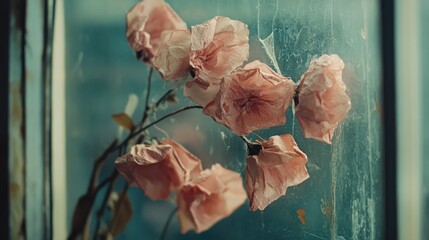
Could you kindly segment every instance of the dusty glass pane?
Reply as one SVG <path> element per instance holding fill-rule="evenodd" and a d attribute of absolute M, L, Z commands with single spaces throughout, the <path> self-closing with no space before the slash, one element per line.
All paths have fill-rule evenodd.
<path fill-rule="evenodd" d="M 177 0 L 168 1 L 177 13 L 191 26 L 207 20 L 216 15 L 222 15 L 245 22 L 250 28 L 251 59 L 259 59 L 296 82 L 307 68 L 310 60 L 322 54 L 339 54 L 347 65 L 343 76 L 353 105 L 346 119 L 336 130 L 332 146 L 304 138 L 290 108 L 287 113 L 287 125 L 255 132 L 266 139 L 273 134 L 292 133 L 301 149 L 309 156 L 308 169 L 311 178 L 296 187 L 289 188 L 287 194 L 262 212 L 249 212 L 246 204 L 229 217 L 202 234 L 189 233 L 181 236 L 177 219 L 172 220 L 167 239 L 381 239 L 381 184 L 380 161 L 381 153 L 380 134 L 380 65 L 378 21 L 378 6 L 374 1 L 308 0 L 258 0 Z M 133 52 L 128 46 L 125 36 L 125 12 L 134 5 L 135 1 L 90 1 L 76 0 L 66 2 L 67 86 L 66 85 L 68 213 L 69 225 L 73 209 L 79 196 L 85 193 L 93 161 L 117 134 L 117 129 L 110 116 L 114 113 L 122 112 L 130 94 L 136 94 L 140 99 L 134 118 L 137 122 L 141 117 L 148 67 L 136 60 Z M 181 143 L 202 159 L 206 168 L 216 161 L 243 174 L 245 166 L 245 147 L 240 139 L 197 110 L 185 112 L 157 125 L 162 131 L 154 129 L 150 133 L 161 138 L 166 134 Z M 136 238 L 157 239 L 168 214 L 174 207 L 174 202 L 152 202 L 137 188 L 129 189 L 133 210 L 133 219 L 118 239 L 132 239 Z M 155 100 L 175 84 L 163 82 L 156 73 L 151 99 Z M 178 104 L 159 112 L 157 117 L 180 107 L 193 104 L 178 91 L 181 100 Z M 103 169 L 103 174 L 107 176 L 113 167 L 113 157 Z M 306 220 L 304 224 L 297 216 L 297 209 L 304 209 Z M 250 138 L 257 139 L 257 135 L 249 134 Z"/>

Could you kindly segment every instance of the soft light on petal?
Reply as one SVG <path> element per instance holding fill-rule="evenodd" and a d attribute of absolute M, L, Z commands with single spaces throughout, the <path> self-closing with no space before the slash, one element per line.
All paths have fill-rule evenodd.
<path fill-rule="evenodd" d="M 185 87 L 185 95 L 189 97 L 194 101 L 204 106 L 214 98 L 217 92 L 221 79 L 235 69 L 243 64 L 249 57 L 249 31 L 246 24 L 226 17 L 218 16 L 208 21 L 191 28 L 191 42 L 190 65 L 194 79 L 189 82 Z M 212 85 L 216 85 L 213 87 L 208 87 Z"/>
<path fill-rule="evenodd" d="M 334 131 L 338 125 L 345 117 L 351 107 L 350 99 L 346 92 L 346 87 L 342 78 L 342 71 L 344 67 L 344 63 L 338 55 L 322 55 L 320 58 L 312 60 L 308 69 L 301 78 L 297 91 L 298 95 L 297 100 L 296 115 L 306 138 L 313 138 L 331 144 Z"/>
<path fill-rule="evenodd" d="M 166 31 L 163 33 L 162 40 L 160 47 L 153 63 L 154 67 L 158 70 L 161 75 L 163 79 L 178 79 L 188 74 L 189 66 L 190 37 L 190 32 L 187 30 L 175 30 L 171 31 Z"/>
<path fill-rule="evenodd" d="M 229 75 L 225 76 L 221 82 L 220 89 L 215 99 L 206 106 L 203 112 L 230 129 L 238 135 L 244 135 L 256 130 L 284 124 L 286 121 L 285 113 L 294 95 L 294 85 L 293 81 L 276 73 L 265 64 L 255 60 L 254 62 L 247 64 L 244 68 L 238 69 Z"/>
<path fill-rule="evenodd" d="M 213 168 L 202 171 L 198 177 L 183 186 L 177 196 L 178 212 L 178 216 L 181 226 L 181 232 L 184 233 L 190 230 L 194 230 L 198 233 L 202 232 L 208 229 L 216 223 L 232 214 L 237 208 L 243 204 L 246 198 L 246 194 L 242 184 L 242 180 L 239 173 L 224 168 L 220 165 L 216 164 L 211 167 Z"/>
<path fill-rule="evenodd" d="M 156 144 L 149 145 L 141 144 L 133 146 L 128 154 L 120 157 L 114 162 L 118 170 L 130 184 L 139 186 L 144 193 L 152 200 L 168 199 L 172 190 L 176 190 L 202 170 L 200 160 L 190 153 L 179 144 L 171 140 L 166 140 Z"/>
<path fill-rule="evenodd" d="M 299 148 L 291 135 L 288 134 L 284 135 L 270 137 L 267 141 L 259 141 L 263 149 L 256 155 L 252 155 L 247 158 L 246 173 L 246 185 L 248 197 L 250 201 L 249 209 L 252 211 L 258 210 L 264 210 L 269 204 L 286 194 L 287 188 L 301 183 L 310 177 L 306 169 L 307 157 Z"/>
<path fill-rule="evenodd" d="M 207 106 L 207 104 L 211 102 L 216 96 L 219 91 L 220 87 L 220 81 L 218 84 L 217 82 L 209 84 L 209 83 L 201 80 L 197 78 L 195 78 L 190 81 L 187 81 L 184 87 L 184 95 L 192 100 L 202 106 Z"/>
<path fill-rule="evenodd" d="M 143 0 L 135 5 L 127 14 L 126 18 L 127 24 L 126 36 L 129 44 L 137 54 L 140 59 L 151 64 L 158 51 L 161 41 L 162 33 L 167 30 L 186 30 L 187 28 L 185 23 L 174 11 L 169 5 L 162 0 Z"/>

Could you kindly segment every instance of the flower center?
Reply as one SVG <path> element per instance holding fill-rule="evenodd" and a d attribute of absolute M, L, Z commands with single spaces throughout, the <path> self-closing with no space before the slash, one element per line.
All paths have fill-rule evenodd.
<path fill-rule="evenodd" d="M 239 107 L 241 109 L 248 112 L 251 112 L 254 105 L 260 100 L 254 93 L 250 92 L 243 97 L 237 100 L 236 103 Z"/>

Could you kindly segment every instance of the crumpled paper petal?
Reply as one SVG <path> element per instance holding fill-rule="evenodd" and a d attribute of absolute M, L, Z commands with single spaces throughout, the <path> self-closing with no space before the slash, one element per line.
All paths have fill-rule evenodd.
<path fill-rule="evenodd" d="M 246 186 L 248 197 L 250 201 L 249 209 L 252 211 L 260 210 L 264 210 L 267 206 L 280 197 L 285 195 L 288 187 L 297 185 L 309 178 L 309 176 L 306 168 L 307 158 L 306 154 L 301 151 L 296 144 L 292 135 L 286 134 L 285 135 L 273 136 L 265 141 L 258 141 L 262 148 L 258 155 L 252 155 L 247 157 L 246 174 Z"/>
<path fill-rule="evenodd" d="M 296 116 L 304 133 L 304 137 L 313 138 L 323 142 L 331 144 L 334 131 L 338 125 L 345 117 L 351 107 L 351 102 L 349 97 L 346 92 L 346 87 L 342 78 L 342 71 L 344 68 L 344 63 L 338 55 L 333 54 L 331 55 L 322 55 L 320 58 L 312 60 L 308 69 L 303 75 L 297 88 L 298 98 L 298 103 L 296 107 Z"/>
<path fill-rule="evenodd" d="M 204 23 L 191 28 L 191 45 L 190 64 L 194 77 L 185 87 L 184 94 L 188 97 L 202 106 L 204 106 L 214 98 L 217 92 L 220 81 L 222 77 L 228 74 L 249 58 L 249 31 L 246 25 L 242 22 L 221 16 L 218 16 Z M 213 88 L 208 86 L 214 85 Z"/>
<path fill-rule="evenodd" d="M 178 206 L 178 216 L 181 227 L 181 232 L 185 233 L 190 230 L 195 230 L 198 234 L 208 229 L 216 223 L 232 214 L 235 210 L 243 204 L 246 198 L 246 194 L 242 184 L 242 180 L 240 174 L 222 167 L 221 165 L 216 164 L 211 167 L 213 168 L 202 171 L 199 177 L 184 185 L 178 193 L 176 198 Z"/>
<path fill-rule="evenodd" d="M 170 31 L 165 31 L 163 34 L 161 44 L 159 48 L 158 52 L 153 63 L 154 66 L 158 71 L 161 75 L 163 79 L 178 79 L 184 76 L 188 73 L 189 67 L 190 36 L 190 32 L 187 30 L 174 30 Z"/>
<path fill-rule="evenodd" d="M 151 64 L 158 51 L 161 41 L 162 33 L 167 30 L 186 30 L 187 28 L 186 24 L 164 0 L 144 0 L 139 2 L 127 13 L 126 20 L 127 23 L 126 28 L 126 34 L 129 45 L 131 46 L 138 55 L 141 60 Z"/>
<path fill-rule="evenodd" d="M 258 61 L 253 61 L 243 68 L 235 70 L 233 73 L 224 77 L 220 86 L 220 90 L 216 96 L 216 98 L 205 107 L 203 112 L 213 118 L 214 120 L 230 129 L 238 135 L 244 135 L 256 130 L 284 124 L 286 121 L 285 113 L 290 104 L 295 92 L 293 81 L 274 72 L 270 67 L 263 63 Z"/>
<path fill-rule="evenodd" d="M 131 185 L 137 185 L 151 200 L 168 199 L 172 191 L 181 187 L 184 183 L 189 181 L 200 172 L 202 168 L 200 160 L 193 155 L 182 146 L 173 140 L 165 140 L 157 144 L 148 145 L 142 144 L 136 145 L 132 147 L 129 153 L 118 158 L 115 163 L 117 169 Z"/>

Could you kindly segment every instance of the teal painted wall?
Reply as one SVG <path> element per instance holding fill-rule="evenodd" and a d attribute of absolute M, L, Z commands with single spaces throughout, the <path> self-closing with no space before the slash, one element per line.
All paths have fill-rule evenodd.
<path fill-rule="evenodd" d="M 272 33 L 274 38 L 275 59 L 283 75 L 292 77 L 296 83 L 312 58 L 325 53 L 335 53 L 341 56 L 346 64 L 344 77 L 352 103 L 352 108 L 346 119 L 337 129 L 332 146 L 304 138 L 291 110 L 287 112 L 287 126 L 258 131 L 259 136 L 267 137 L 275 133 L 292 133 L 301 149 L 308 154 L 310 179 L 295 187 L 289 188 L 286 196 L 277 201 L 262 212 L 249 212 L 246 205 L 242 207 L 230 217 L 220 222 L 208 231 L 199 235 L 192 233 L 180 235 L 177 219 L 173 221 L 167 239 L 381 239 L 381 142 L 380 112 L 376 109 L 380 105 L 380 59 L 378 17 L 378 6 L 374 1 L 366 0 L 343 1 L 339 0 L 259 0 L 174 0 L 169 3 L 189 25 L 198 24 L 216 15 L 222 15 L 243 21 L 249 25 L 250 33 L 251 58 L 274 65 L 260 42 Z M 68 213 L 69 219 L 78 198 L 86 189 L 92 162 L 116 135 L 116 127 L 110 116 L 114 113 L 122 112 L 130 93 L 143 96 L 148 67 L 137 61 L 125 38 L 125 13 L 136 1 L 95 0 L 91 1 L 76 0 L 65 2 L 66 13 L 67 81 L 66 86 Z M 220 162 L 229 168 L 243 173 L 245 152 L 241 140 L 196 111 L 175 117 L 174 125 L 167 121 L 158 125 L 203 160 L 206 168 L 214 162 Z M 134 213 L 133 219 L 119 239 L 157 239 L 167 216 L 174 207 L 173 202 L 151 202 L 136 188 L 131 188 L 130 193 Z M 161 81 L 157 75 L 153 82 L 155 89 L 153 100 L 172 85 Z M 296 212 L 299 207 L 306 210 L 306 225 L 300 222 Z M 105 175 L 113 168 L 112 158 L 104 170 Z M 191 102 L 180 96 L 180 105 L 187 105 Z M 163 137 L 162 133 L 153 130 L 152 134 Z M 141 113 L 137 111 L 134 119 L 139 119 Z M 186 135 L 179 129 L 185 129 Z"/>

